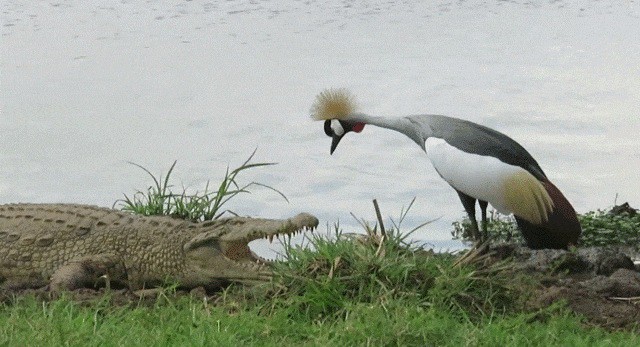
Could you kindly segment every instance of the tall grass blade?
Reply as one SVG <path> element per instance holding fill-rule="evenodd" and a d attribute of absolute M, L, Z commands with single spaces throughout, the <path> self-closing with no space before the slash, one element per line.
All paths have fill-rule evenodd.
<path fill-rule="evenodd" d="M 171 188 L 170 179 L 178 161 L 173 162 L 166 175 L 155 176 L 146 168 L 136 163 L 128 162 L 141 169 L 151 177 L 153 184 L 144 192 L 139 190 L 131 197 L 125 194 L 123 199 L 117 200 L 113 205 L 120 204 L 122 210 L 145 215 L 168 215 L 193 221 L 200 221 L 217 219 L 228 213 L 238 215 L 232 211 L 223 208 L 230 200 L 242 193 L 252 193 L 249 189 L 254 186 L 263 187 L 275 192 L 288 202 L 287 197 L 280 191 L 268 185 L 257 182 L 253 182 L 243 185 L 238 184 L 237 178 L 241 172 L 254 168 L 273 165 L 277 163 L 250 163 L 258 149 L 254 149 L 250 156 L 238 167 L 232 170 L 227 166 L 225 173 L 216 191 L 210 191 L 210 181 L 207 181 L 203 192 L 197 192 L 188 195 L 184 185 L 181 193 L 174 193 Z"/>

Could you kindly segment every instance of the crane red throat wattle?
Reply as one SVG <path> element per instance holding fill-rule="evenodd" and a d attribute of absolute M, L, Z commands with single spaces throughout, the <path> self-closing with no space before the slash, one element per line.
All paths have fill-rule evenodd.
<path fill-rule="evenodd" d="M 357 122 L 359 123 L 355 123 L 352 129 L 352 131 L 356 133 L 360 133 L 363 129 L 365 125 L 365 123 L 363 123 Z"/>

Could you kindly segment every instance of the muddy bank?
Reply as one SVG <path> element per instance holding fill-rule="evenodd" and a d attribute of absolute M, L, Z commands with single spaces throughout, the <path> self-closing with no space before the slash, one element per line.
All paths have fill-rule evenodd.
<path fill-rule="evenodd" d="M 531 250 L 527 248 L 511 245 L 501 245 L 491 248 L 495 253 L 494 260 L 513 259 L 515 271 L 524 272 L 539 278 L 539 286 L 527 304 L 533 309 L 546 307 L 555 302 L 563 301 L 575 312 L 585 317 L 585 323 L 610 329 L 637 329 L 640 321 L 640 265 L 632 260 L 637 259 L 637 253 L 630 247 L 588 247 L 570 251 L 558 250 Z"/>

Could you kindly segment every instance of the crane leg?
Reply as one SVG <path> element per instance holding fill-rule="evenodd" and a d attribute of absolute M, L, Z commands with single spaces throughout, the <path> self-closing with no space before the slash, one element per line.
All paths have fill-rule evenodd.
<path fill-rule="evenodd" d="M 487 227 L 488 229 L 487 213 L 488 201 L 478 200 L 480 208 L 481 208 L 481 215 L 482 233 L 481 238 L 482 236 L 482 241 L 486 241 L 488 238 L 488 232 Z"/>
<path fill-rule="evenodd" d="M 480 234 L 477 221 L 476 219 L 475 206 L 476 199 L 461 192 L 456 190 L 462 203 L 464 208 L 468 215 L 471 223 L 472 229 L 472 236 L 475 241 L 480 241 Z"/>

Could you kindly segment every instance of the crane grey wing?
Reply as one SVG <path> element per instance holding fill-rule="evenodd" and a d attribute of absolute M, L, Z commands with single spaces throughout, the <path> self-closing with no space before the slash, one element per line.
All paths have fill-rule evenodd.
<path fill-rule="evenodd" d="M 468 121 L 451 117 L 436 115 L 431 115 L 427 116 L 412 116 L 415 117 L 429 117 L 433 137 L 441 138 L 453 146 L 465 152 L 485 156 L 492 156 L 507 164 L 518 166 L 528 171 L 539 180 L 546 180 L 546 175 L 534 158 L 519 144 L 514 140 L 504 134 L 484 126 Z"/>

